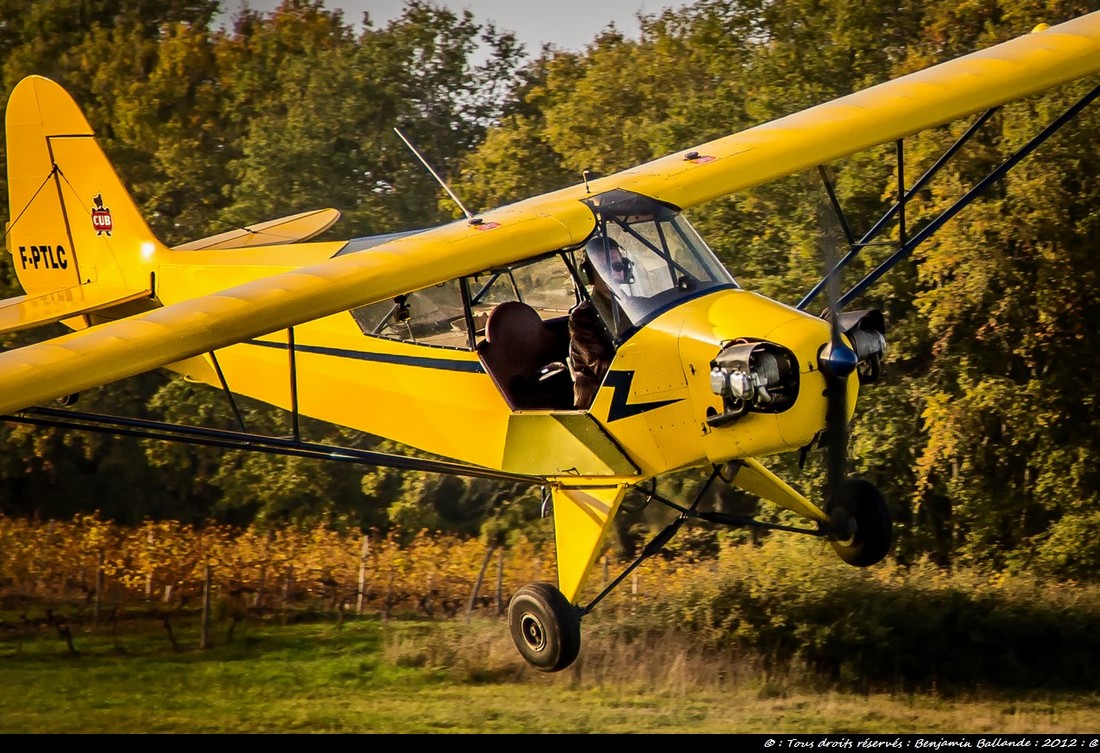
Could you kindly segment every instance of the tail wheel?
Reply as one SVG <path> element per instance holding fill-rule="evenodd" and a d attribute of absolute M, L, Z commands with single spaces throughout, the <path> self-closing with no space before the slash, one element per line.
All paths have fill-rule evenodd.
<path fill-rule="evenodd" d="M 889 552 L 892 545 L 892 520 L 884 498 L 874 485 L 864 479 L 850 478 L 844 480 L 827 502 L 826 510 L 832 522 L 833 530 L 831 545 L 840 558 L 848 564 L 859 567 L 867 567 L 882 561 Z"/>
<path fill-rule="evenodd" d="M 557 672 L 571 665 L 578 656 L 580 648 L 580 617 L 578 611 L 555 586 L 549 583 L 541 582 L 525 585 L 516 591 L 509 604 L 508 615 L 511 636 L 522 657 L 536 669 L 545 672 Z"/>

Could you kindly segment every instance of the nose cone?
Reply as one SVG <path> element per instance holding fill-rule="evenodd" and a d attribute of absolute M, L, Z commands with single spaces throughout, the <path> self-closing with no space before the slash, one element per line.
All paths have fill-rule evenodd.
<path fill-rule="evenodd" d="M 833 340 L 831 332 L 831 342 L 823 349 L 819 360 L 820 368 L 830 376 L 842 378 L 847 377 L 855 371 L 859 364 L 859 358 L 855 351 L 845 343 L 843 339 Z"/>

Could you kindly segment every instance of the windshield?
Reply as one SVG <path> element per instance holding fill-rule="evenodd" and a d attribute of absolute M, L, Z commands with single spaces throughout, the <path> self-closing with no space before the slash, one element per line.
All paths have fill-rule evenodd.
<path fill-rule="evenodd" d="M 665 310 L 708 291 L 737 286 L 733 278 L 690 224 L 675 208 L 642 196 L 623 191 L 614 191 L 593 198 L 589 203 L 598 216 L 597 232 L 585 247 L 591 270 L 600 283 L 599 288 L 609 290 L 617 305 L 611 307 L 601 306 L 611 329 L 619 338 Z"/>

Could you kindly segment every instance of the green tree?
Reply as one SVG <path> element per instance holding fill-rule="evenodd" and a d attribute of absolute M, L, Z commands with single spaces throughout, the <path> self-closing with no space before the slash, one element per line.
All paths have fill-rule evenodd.
<path fill-rule="evenodd" d="M 342 211 L 341 234 L 371 234 L 425 226 L 450 219 L 456 210 L 438 206 L 441 190 L 393 131 L 396 126 L 423 152 L 438 172 L 447 176 L 453 163 L 480 141 L 510 88 L 519 56 L 513 37 L 475 23 L 468 12 L 460 16 L 424 2 L 409 2 L 402 14 L 380 30 L 367 26 L 357 38 L 338 12 L 326 11 L 321 3 L 290 2 L 282 4 L 267 21 L 253 18 L 238 26 L 239 36 L 229 43 L 225 64 L 230 71 L 228 116 L 239 136 L 240 157 L 230 166 L 235 178 L 228 215 L 235 223 L 330 204 Z M 489 57 L 480 67 L 469 62 L 480 38 L 490 47 Z"/>

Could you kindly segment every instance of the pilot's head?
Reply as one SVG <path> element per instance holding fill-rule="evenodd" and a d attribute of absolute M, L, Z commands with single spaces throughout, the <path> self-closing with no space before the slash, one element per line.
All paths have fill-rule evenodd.
<path fill-rule="evenodd" d="M 613 238 L 597 234 L 588 241 L 585 248 L 585 261 L 590 277 L 597 278 L 610 286 L 615 286 L 634 283 L 633 264 L 625 255 L 618 243 Z"/>

